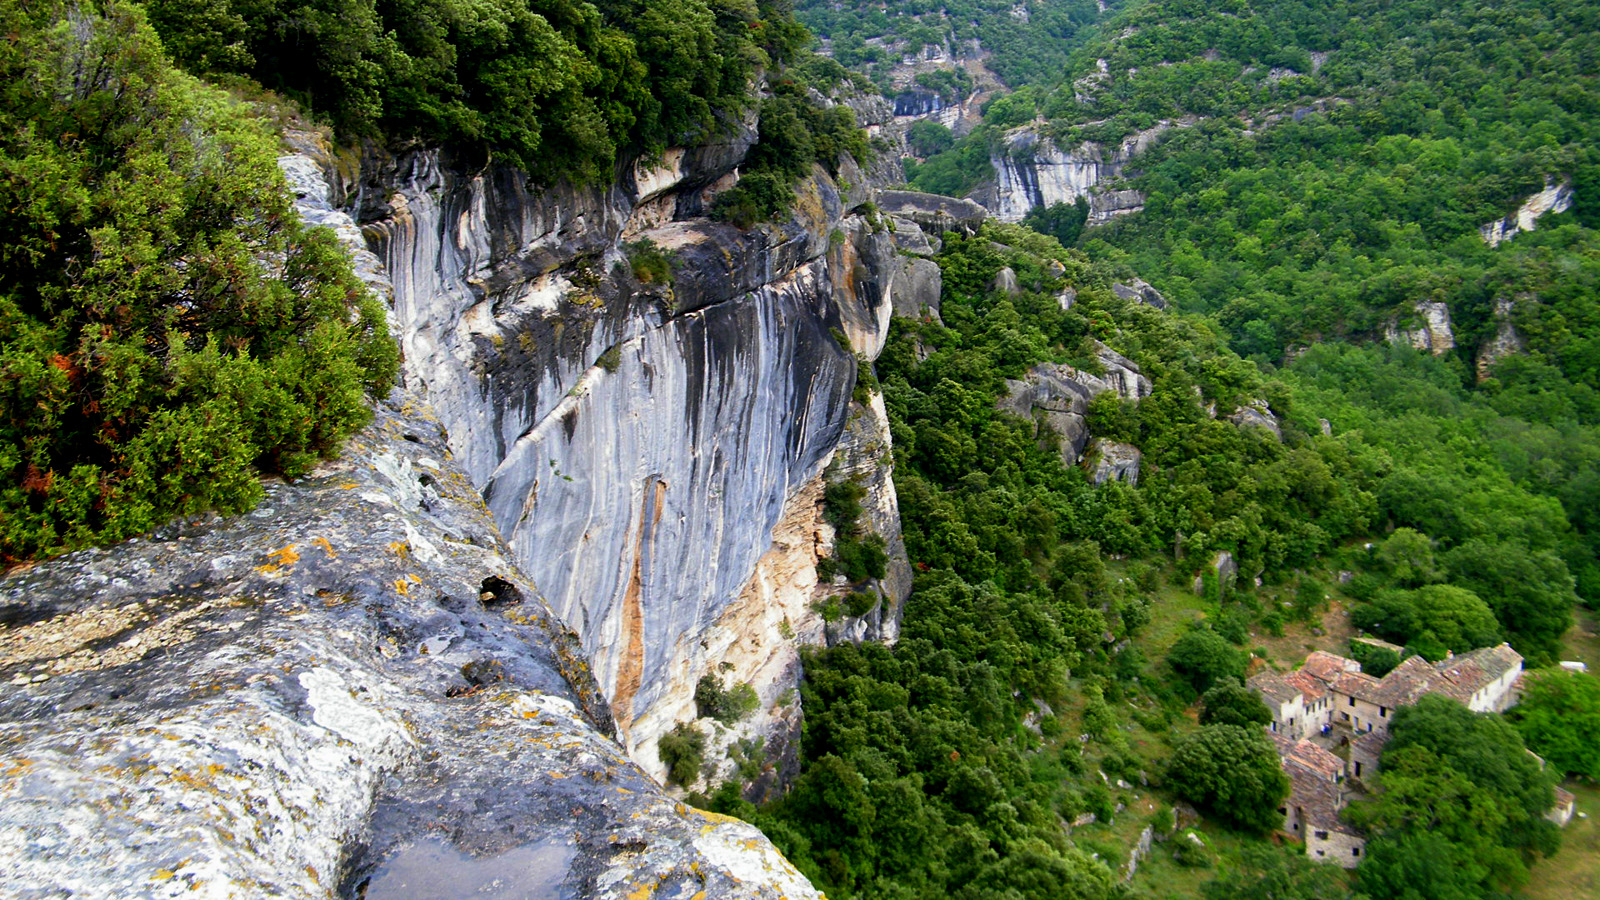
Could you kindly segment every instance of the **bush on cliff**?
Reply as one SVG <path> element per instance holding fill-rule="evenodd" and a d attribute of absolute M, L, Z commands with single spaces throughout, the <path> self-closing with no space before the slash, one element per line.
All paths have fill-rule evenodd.
<path fill-rule="evenodd" d="M 363 391 L 386 388 L 396 374 L 397 356 L 381 306 L 355 277 L 332 234 L 301 227 L 288 201 L 270 136 L 224 95 L 172 70 L 141 12 L 113 3 L 97 14 L 86 7 L 49 2 L 0 7 L 0 223 L 0 564 L 136 535 L 175 515 L 246 509 L 261 495 L 258 472 L 298 476 L 370 418 Z"/>
<path fill-rule="evenodd" d="M 619 155 L 631 151 L 656 152 L 676 142 L 701 140 L 715 133 L 750 102 L 750 80 L 759 70 L 787 59 L 808 39 L 806 33 L 778 3 L 750 0 L 604 0 L 592 4 L 561 0 L 302 0 L 285 4 L 248 0 L 143 0 L 152 20 L 178 62 L 197 74 L 242 74 L 309 106 L 348 136 L 378 134 L 401 141 L 418 139 L 489 151 L 545 179 L 610 180 Z"/>

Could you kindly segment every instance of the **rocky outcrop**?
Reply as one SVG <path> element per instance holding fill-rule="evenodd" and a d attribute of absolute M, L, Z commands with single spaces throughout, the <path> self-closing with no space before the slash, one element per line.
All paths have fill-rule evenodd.
<path fill-rule="evenodd" d="M 1484 241 L 1491 246 L 1496 246 L 1522 232 L 1536 230 L 1538 219 L 1547 213 L 1561 213 L 1569 209 L 1574 198 L 1570 179 L 1563 179 L 1558 183 L 1547 177 L 1543 190 L 1526 198 L 1516 212 L 1504 218 L 1481 226 L 1479 230 Z"/>
<path fill-rule="evenodd" d="M 1480 348 L 1475 364 L 1478 382 L 1482 382 L 1490 377 L 1494 365 L 1502 359 L 1523 352 L 1525 345 L 1523 337 L 1516 328 L 1512 318 L 1516 303 L 1510 298 L 1500 297 L 1495 299 L 1493 316 L 1496 328 L 1496 334 Z"/>
<path fill-rule="evenodd" d="M 959 231 L 973 235 L 989 215 L 989 210 L 974 201 L 912 191 L 880 191 L 875 202 L 881 212 L 895 219 L 911 221 L 936 237 L 946 231 Z"/>
<path fill-rule="evenodd" d="M 1141 303 L 1162 310 L 1168 309 L 1169 304 L 1165 297 L 1153 287 L 1141 279 L 1135 278 L 1129 283 L 1114 283 L 1112 287 L 1113 293 L 1118 297 L 1124 300 Z"/>
<path fill-rule="evenodd" d="M 1398 319 L 1391 319 L 1385 328 L 1385 339 L 1392 344 L 1404 344 L 1436 356 L 1441 355 L 1456 348 L 1448 304 L 1441 301 L 1418 301 L 1413 305 L 1414 313 L 1419 322 L 1413 328 L 1402 328 Z"/>
<path fill-rule="evenodd" d="M 1092 484 L 1099 485 L 1112 481 L 1123 481 L 1131 485 L 1137 485 L 1140 473 L 1142 454 L 1135 446 L 1125 443 L 1096 438 L 1090 442 L 1084 462 Z"/>
<path fill-rule="evenodd" d="M 13 686 L 0 699 L 0 890 L 22 896 L 161 897 L 458 896 L 521 883 L 565 897 L 623 897 L 648 892 L 748 897 L 819 896 L 753 827 L 676 803 L 616 744 L 612 697 L 594 680 L 592 656 L 542 595 L 507 542 L 466 469 L 476 445 L 448 433 L 423 394 L 399 391 L 342 456 L 295 485 L 270 484 L 263 504 L 248 515 L 173 525 L 106 551 L 84 551 L 8 576 L 0 586 L 0 676 Z M 333 227 L 353 250 L 361 277 L 387 295 L 383 268 L 348 218 L 333 208 L 318 160 L 301 155 L 281 160 L 307 220 Z M 480 370 L 454 371 L 494 319 L 473 308 L 433 331 L 435 355 L 408 358 L 408 379 L 424 389 L 436 375 L 447 399 Z M 591 246 L 586 234 L 558 229 L 533 255 Z M 763 631 L 724 612 L 713 635 L 745 640 Z M 411 355 L 428 348 L 401 313 L 395 316 Z M 552 201 L 594 210 L 580 194 L 556 194 Z M 395 290 L 396 308 L 417 299 Z M 455 409 L 458 420 L 484 411 Z"/>
<path fill-rule="evenodd" d="M 1097 361 L 1102 374 L 1096 375 L 1069 366 L 1049 363 L 1039 364 L 1028 371 L 1022 380 L 1006 380 L 1007 394 L 998 401 L 999 408 L 1026 419 L 1032 419 L 1058 436 L 1061 458 L 1065 466 L 1075 465 L 1082 459 L 1090 438 L 1085 417 L 1090 401 L 1100 393 L 1115 392 L 1126 400 L 1135 402 L 1151 393 L 1152 385 L 1133 362 L 1096 341 Z"/>
<path fill-rule="evenodd" d="M 1068 149 L 1060 148 L 1031 125 L 1009 131 L 990 159 L 996 175 L 994 184 L 973 195 L 1001 221 L 1018 222 L 1032 209 L 1060 203 L 1071 204 L 1081 196 L 1091 200 L 1091 224 L 1099 224 L 1142 207 L 1143 199 L 1136 192 L 1123 190 L 1108 191 L 1103 199 L 1097 199 L 1097 189 L 1119 178 L 1128 162 L 1153 144 L 1165 130 L 1182 123 L 1164 122 L 1131 136 L 1112 147 L 1090 140 Z"/>
<path fill-rule="evenodd" d="M 1209 566 L 1210 571 L 1215 575 L 1220 593 L 1226 594 L 1236 586 L 1238 571 L 1238 566 L 1231 552 L 1225 550 L 1216 552 Z M 1204 594 L 1205 579 L 1203 573 L 1195 578 L 1192 585 L 1192 590 L 1197 595 Z"/>
<path fill-rule="evenodd" d="M 415 395 L 398 394 L 343 454 L 297 484 L 269 484 L 262 505 L 243 516 L 173 524 L 149 536 L 44 563 L 0 580 L 0 677 L 12 685 L 0 696 L 0 892 L 10 896 L 201 897 L 460 896 L 519 882 L 563 896 L 621 898 L 642 891 L 751 897 L 818 896 L 753 827 L 673 802 L 613 741 L 609 712 L 577 642 L 512 558 L 430 409 Z"/>
<path fill-rule="evenodd" d="M 1240 407 L 1228 417 L 1229 421 L 1242 428 L 1257 428 L 1269 433 L 1279 442 L 1283 440 L 1281 427 L 1277 417 L 1264 401 L 1256 400 Z"/>

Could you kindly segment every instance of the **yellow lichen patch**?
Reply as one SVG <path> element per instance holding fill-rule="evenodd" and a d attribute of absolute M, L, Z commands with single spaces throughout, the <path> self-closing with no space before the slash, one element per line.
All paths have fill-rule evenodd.
<path fill-rule="evenodd" d="M 310 542 L 324 551 L 328 559 L 332 560 L 337 558 L 337 554 L 334 550 L 330 542 L 324 537 L 317 537 Z"/>
<path fill-rule="evenodd" d="M 655 891 L 655 885 L 651 884 L 645 884 L 638 887 L 626 895 L 627 900 L 647 900 Z"/>
<path fill-rule="evenodd" d="M 410 558 L 411 552 L 411 548 L 408 542 L 404 541 L 396 541 L 390 543 L 387 548 L 389 552 L 404 560 Z"/>
<path fill-rule="evenodd" d="M 165 869 L 160 869 L 153 875 L 151 880 L 162 881 L 166 881 L 175 877 L 176 873 L 171 870 Z"/>
<path fill-rule="evenodd" d="M 715 825 L 732 824 L 744 824 L 742 820 L 731 816 L 679 804 L 681 808 L 679 812 L 683 815 L 691 813 L 698 816 Z"/>
<path fill-rule="evenodd" d="M 264 575 L 274 575 L 279 573 L 283 570 L 291 567 L 301 558 L 294 548 L 296 545 L 290 545 L 267 554 L 269 562 L 255 568 L 258 573 Z"/>
<path fill-rule="evenodd" d="M 360 483 L 348 482 L 339 485 L 340 488 L 344 490 L 351 490 L 360 487 Z"/>

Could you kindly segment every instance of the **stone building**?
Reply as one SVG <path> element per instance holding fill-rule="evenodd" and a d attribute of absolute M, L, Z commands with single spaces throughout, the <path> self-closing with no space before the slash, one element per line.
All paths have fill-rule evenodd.
<path fill-rule="evenodd" d="M 1394 711 L 1432 693 L 1451 697 L 1476 712 L 1499 712 L 1516 703 L 1515 685 L 1522 672 L 1522 657 L 1504 643 L 1431 663 L 1413 655 L 1379 679 L 1362 672 L 1359 662 L 1320 650 L 1309 655 L 1299 669 L 1290 673 L 1262 672 L 1248 680 L 1273 716 L 1268 728 L 1291 783 L 1291 793 L 1280 811 L 1285 817 L 1284 830 L 1303 840 L 1309 857 L 1349 868 L 1359 864 L 1366 840 L 1338 817 L 1356 783 L 1375 774 Z M 1337 747 L 1348 747 L 1348 761 L 1331 751 Z M 1559 800 L 1551 818 L 1558 821 L 1564 807 Z"/>

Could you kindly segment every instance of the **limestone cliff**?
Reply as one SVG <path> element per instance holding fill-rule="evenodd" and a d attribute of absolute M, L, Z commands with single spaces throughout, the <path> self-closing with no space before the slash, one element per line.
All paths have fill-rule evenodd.
<path fill-rule="evenodd" d="M 815 897 L 816 892 L 753 827 L 676 803 L 618 746 L 610 699 L 596 682 L 581 638 L 551 609 L 508 545 L 465 466 L 475 445 L 447 432 L 424 393 L 434 375 L 449 403 L 472 397 L 475 384 L 420 348 L 474 358 L 449 339 L 482 334 L 451 320 L 410 329 L 398 315 L 415 391 L 397 391 L 340 458 L 294 485 L 270 484 L 263 505 L 245 516 L 174 523 L 150 536 L 44 563 L 0 580 L 0 675 L 11 687 L 0 698 L 0 892 L 9 896 L 158 897 L 455 896 L 520 886 L 528 896 L 605 897 L 640 896 Z M 317 153 L 281 159 L 306 219 L 335 229 L 355 256 L 359 275 L 398 306 L 406 303 L 349 218 L 333 207 L 324 171 L 338 171 L 310 135 L 297 140 Z M 750 624 L 724 618 L 708 635 L 739 642 L 763 635 L 764 619 Z M 641 519 L 654 527 L 665 505 L 659 488 L 640 508 Z M 727 541 L 765 548 L 767 533 L 727 536 Z M 854 363 L 826 336 L 841 371 Z M 757 602 L 745 607 L 770 619 L 774 610 Z M 804 492 L 787 502 L 803 510 Z"/>
<path fill-rule="evenodd" d="M 0 676 L 11 685 L 0 696 L 0 894 L 14 897 L 161 898 L 466 896 L 518 883 L 526 896 L 620 898 L 646 891 L 666 896 L 813 897 L 818 895 L 753 827 L 674 803 L 612 740 L 609 714 L 577 642 L 517 567 L 426 403 L 399 391 L 339 460 L 294 485 L 271 484 L 260 507 L 244 516 L 178 523 L 111 548 L 75 553 L 0 580 Z"/>
<path fill-rule="evenodd" d="M 1143 208 L 1143 197 L 1136 191 L 1112 188 L 1129 161 L 1152 145 L 1166 129 L 1187 123 L 1166 121 L 1128 137 L 1112 147 L 1088 140 L 1068 149 L 1061 148 L 1031 125 L 1009 131 L 990 160 L 996 174 L 995 183 L 982 189 L 973 196 L 1000 221 L 1019 222 L 1031 209 L 1060 203 L 1073 204 L 1080 196 L 1090 200 L 1089 225 L 1099 224 Z"/>
<path fill-rule="evenodd" d="M 784 610 L 806 606 L 811 589 L 788 579 L 781 597 L 753 588 L 763 559 L 792 539 L 779 534 L 804 489 L 820 475 L 844 433 L 858 366 L 877 355 L 896 301 L 937 306 L 937 285 L 899 256 L 891 234 L 856 210 L 868 194 L 846 197 L 820 168 L 801 185 L 793 219 L 745 231 L 701 217 L 713 195 L 731 184 L 755 135 L 748 127 L 716 145 L 671 151 L 604 186 L 540 188 L 508 168 L 472 169 L 433 150 L 366 158 L 334 198 L 360 217 L 369 243 L 393 278 L 395 321 L 405 350 L 407 384 L 430 396 L 463 467 L 483 495 L 516 560 L 578 636 L 633 759 L 664 778 L 655 742 L 676 723 L 693 717 L 693 686 L 706 673 L 753 684 L 761 699 L 756 730 L 793 731 L 795 717 L 778 702 L 795 683 L 802 631 L 779 632 Z M 641 281 L 629 260 L 656 251 L 671 259 L 671 281 Z M 303 149 L 333 171 L 331 156 L 308 142 Z M 892 505 L 892 483 L 886 474 L 877 499 Z M 754 596 L 773 609 L 742 609 Z"/>
<path fill-rule="evenodd" d="M 1570 180 L 1564 179 L 1559 183 L 1547 178 L 1543 189 L 1527 197 L 1515 212 L 1504 218 L 1481 226 L 1479 230 L 1481 238 L 1491 246 L 1496 246 L 1522 232 L 1528 232 L 1536 229 L 1538 220 L 1547 213 L 1560 213 L 1570 209 L 1574 197 Z"/>

